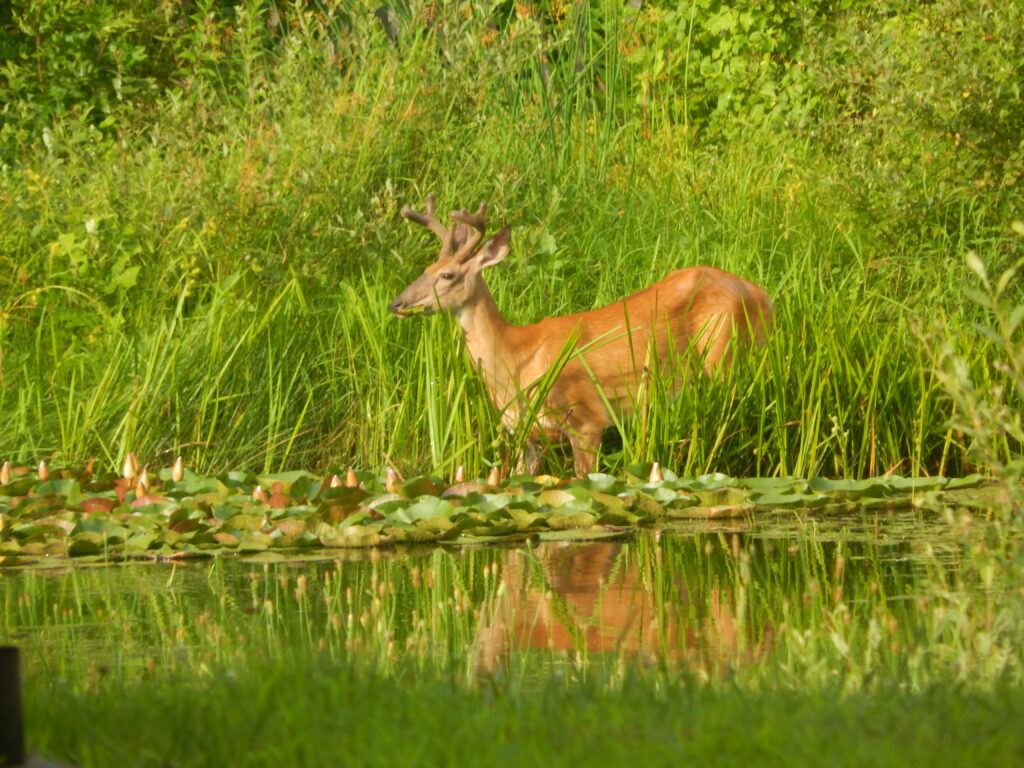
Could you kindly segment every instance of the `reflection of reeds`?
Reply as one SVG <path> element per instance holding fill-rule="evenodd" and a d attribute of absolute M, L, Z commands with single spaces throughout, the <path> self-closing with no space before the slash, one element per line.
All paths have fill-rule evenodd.
<path fill-rule="evenodd" d="M 534 549 L 354 551 L 321 559 L 312 554 L 294 564 L 272 555 L 173 566 L 37 569 L 0 579 L 4 634 L 24 640 L 26 670 L 39 679 L 61 677 L 75 686 L 90 684 L 101 668 L 123 680 L 178 670 L 204 675 L 245 663 L 270 663 L 281 657 L 317 659 L 387 674 L 453 675 L 471 684 L 481 673 L 506 679 L 543 679 L 568 663 L 579 675 L 604 674 L 624 666 L 650 668 L 672 680 L 683 676 L 712 684 L 736 678 L 808 685 L 870 686 L 886 681 L 918 686 L 959 678 L 991 682 L 1014 674 L 1023 652 L 1013 639 L 1024 622 L 1018 602 L 991 589 L 992 574 L 959 554 L 970 542 L 913 519 L 879 539 L 872 525 L 814 527 L 812 540 L 790 522 L 775 531 L 736 524 L 698 533 L 645 535 L 630 543 L 544 544 Z"/>

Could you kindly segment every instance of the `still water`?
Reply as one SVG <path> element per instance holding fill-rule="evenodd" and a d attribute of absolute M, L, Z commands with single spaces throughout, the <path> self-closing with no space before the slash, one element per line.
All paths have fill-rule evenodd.
<path fill-rule="evenodd" d="M 399 548 L 380 550 L 334 550 L 147 563 L 84 566 L 56 560 L 52 568 L 0 571 L 0 643 L 21 645 L 30 673 L 54 676 L 118 672 L 141 675 L 165 668 L 209 669 L 246 658 L 315 653 L 385 668 L 412 660 L 421 666 L 458 667 L 475 676 L 597 662 L 672 666 L 709 678 L 792 651 L 793 644 L 828 636 L 838 649 L 861 642 L 902 649 L 926 632 L 932 595 L 951 588 L 971 540 L 954 524 L 928 512 L 834 517 L 761 516 L 754 521 L 680 524 L 609 540 L 495 547 Z"/>

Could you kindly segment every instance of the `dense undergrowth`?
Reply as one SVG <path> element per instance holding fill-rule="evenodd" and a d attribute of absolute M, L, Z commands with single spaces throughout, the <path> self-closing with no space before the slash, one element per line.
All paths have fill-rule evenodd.
<path fill-rule="evenodd" d="M 957 358 L 971 386 L 1002 388 L 1011 409 L 1021 402 L 1005 368 L 987 364 L 1001 349 L 999 339 L 976 332 L 986 309 L 965 299 L 968 251 L 1001 275 L 1022 253 L 1009 224 L 1020 215 L 1023 12 L 1012 3 L 932 3 L 652 3 L 412 3 L 381 8 L 362 2 L 18 2 L 0 14 L 0 449 L 2 458 L 119 465 L 129 450 L 160 466 L 180 454 L 201 471 L 395 466 L 404 471 L 482 470 L 514 453 L 458 345 L 456 325 L 443 319 L 399 322 L 386 305 L 431 258 L 434 245 L 397 215 L 432 191 L 450 209 L 490 202 L 490 220 L 513 225 L 513 258 L 487 276 L 500 307 L 516 322 L 600 306 L 685 265 L 710 262 L 764 284 L 777 304 L 776 330 L 764 350 L 719 382 L 694 381 L 679 399 L 659 394 L 606 445 L 604 469 L 655 459 L 684 473 L 843 475 L 963 473 L 980 461 L 1012 461 L 1020 438 L 1004 434 L 981 456 L 954 415 L 932 349 Z M 1010 307 L 1021 298 L 1017 280 L 1001 294 Z"/>

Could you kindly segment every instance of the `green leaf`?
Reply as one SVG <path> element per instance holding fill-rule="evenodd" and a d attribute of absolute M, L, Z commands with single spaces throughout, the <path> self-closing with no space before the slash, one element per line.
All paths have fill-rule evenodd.
<path fill-rule="evenodd" d="M 966 476 L 958 478 L 949 478 L 945 487 L 947 491 L 960 488 L 973 488 L 986 482 L 990 479 L 978 474 L 971 474 Z"/>
<path fill-rule="evenodd" d="M 712 490 L 696 490 L 694 494 L 697 499 L 698 505 L 706 507 L 729 506 L 746 504 L 750 499 L 749 494 L 745 491 L 741 489 L 729 487 L 720 487 Z"/>
<path fill-rule="evenodd" d="M 508 511 L 510 518 L 516 525 L 518 529 L 522 530 L 536 527 L 545 520 L 547 516 L 542 513 L 532 512 L 518 508 L 510 508 Z"/>
<path fill-rule="evenodd" d="M 90 555 L 98 555 L 103 550 L 104 540 L 101 534 L 93 532 L 83 532 L 73 535 L 68 544 L 67 551 L 68 557 L 78 557 Z"/>
<path fill-rule="evenodd" d="M 888 475 L 878 478 L 889 491 L 903 493 L 942 489 L 948 481 L 945 477 L 921 477 L 907 478 L 896 475 Z"/>
<path fill-rule="evenodd" d="M 332 537 L 321 537 L 321 543 L 327 548 L 358 548 L 378 546 L 386 541 L 381 534 L 381 529 L 376 526 L 361 526 L 357 525 L 339 529 Z"/>
<path fill-rule="evenodd" d="M 412 523 L 416 521 L 439 517 L 449 518 L 456 512 L 456 507 L 448 500 L 434 496 L 422 496 L 414 502 L 406 506 L 384 513 L 385 518 L 388 522 L 397 523 Z"/>
<path fill-rule="evenodd" d="M 388 536 L 394 541 L 398 542 L 417 543 L 428 543 L 438 541 L 444 531 L 433 530 L 417 527 L 409 527 L 391 526 L 383 529 L 383 533 Z"/>
<path fill-rule="evenodd" d="M 624 485 L 617 477 L 610 475 L 598 473 L 591 473 L 583 480 L 578 484 L 584 487 L 596 491 L 609 492 Z"/>
<path fill-rule="evenodd" d="M 871 495 L 879 495 L 885 487 L 884 483 L 877 479 L 873 478 L 861 480 L 831 479 L 816 477 L 808 481 L 808 488 L 813 492 L 826 494 L 834 498 L 847 499 L 856 499 Z"/>
<path fill-rule="evenodd" d="M 408 497 L 413 498 L 426 495 L 433 496 L 437 496 L 444 490 L 444 486 L 430 477 L 424 475 L 411 478 L 405 481 L 401 486 L 404 492 Z"/>
<path fill-rule="evenodd" d="M 562 489 L 547 489 L 539 493 L 536 498 L 539 505 L 557 508 L 567 504 L 571 504 L 576 502 L 577 498 L 574 494 Z"/>
<path fill-rule="evenodd" d="M 778 493 L 756 493 L 751 495 L 751 500 L 759 507 L 799 508 L 825 505 L 829 498 L 823 494 Z"/>
<path fill-rule="evenodd" d="M 549 528 L 556 530 L 562 530 L 572 528 L 586 528 L 597 524 L 597 517 L 591 513 L 585 512 L 577 512 L 572 514 L 564 514 L 554 513 L 548 516 L 546 521 Z"/>
<path fill-rule="evenodd" d="M 751 502 L 710 506 L 697 506 L 672 510 L 668 513 L 668 517 L 679 519 L 726 519 L 751 516 L 756 510 L 756 505 Z"/>
<path fill-rule="evenodd" d="M 305 470 L 295 470 L 292 471 L 261 475 L 256 478 L 256 482 L 265 488 L 269 488 L 276 482 L 281 482 L 284 487 L 288 488 L 300 479 L 310 480 L 316 478 Z M 236 478 L 241 482 L 250 485 L 250 476 L 243 473 L 230 473 L 229 477 Z"/>
<path fill-rule="evenodd" d="M 808 487 L 808 482 L 801 478 L 774 477 L 766 478 L 748 478 L 737 480 L 737 485 L 750 491 L 763 494 L 796 494 L 805 492 Z"/>

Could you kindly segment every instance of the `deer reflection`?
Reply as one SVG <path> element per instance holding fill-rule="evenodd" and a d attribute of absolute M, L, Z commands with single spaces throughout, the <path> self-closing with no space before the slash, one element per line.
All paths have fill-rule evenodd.
<path fill-rule="evenodd" d="M 663 662 L 714 675 L 733 665 L 756 661 L 771 649 L 775 633 L 770 625 L 750 626 L 735 569 L 721 567 L 722 577 L 715 577 L 715 569 L 705 569 L 699 550 L 693 551 L 693 569 L 678 566 L 665 569 L 660 544 L 649 545 L 613 543 L 542 544 L 531 550 L 509 550 L 502 555 L 500 583 L 483 612 L 478 637 L 477 667 L 484 674 L 498 670 L 513 652 L 535 650 L 621 653 L 647 663 Z M 717 553 L 722 562 L 732 555 L 723 550 Z"/>

